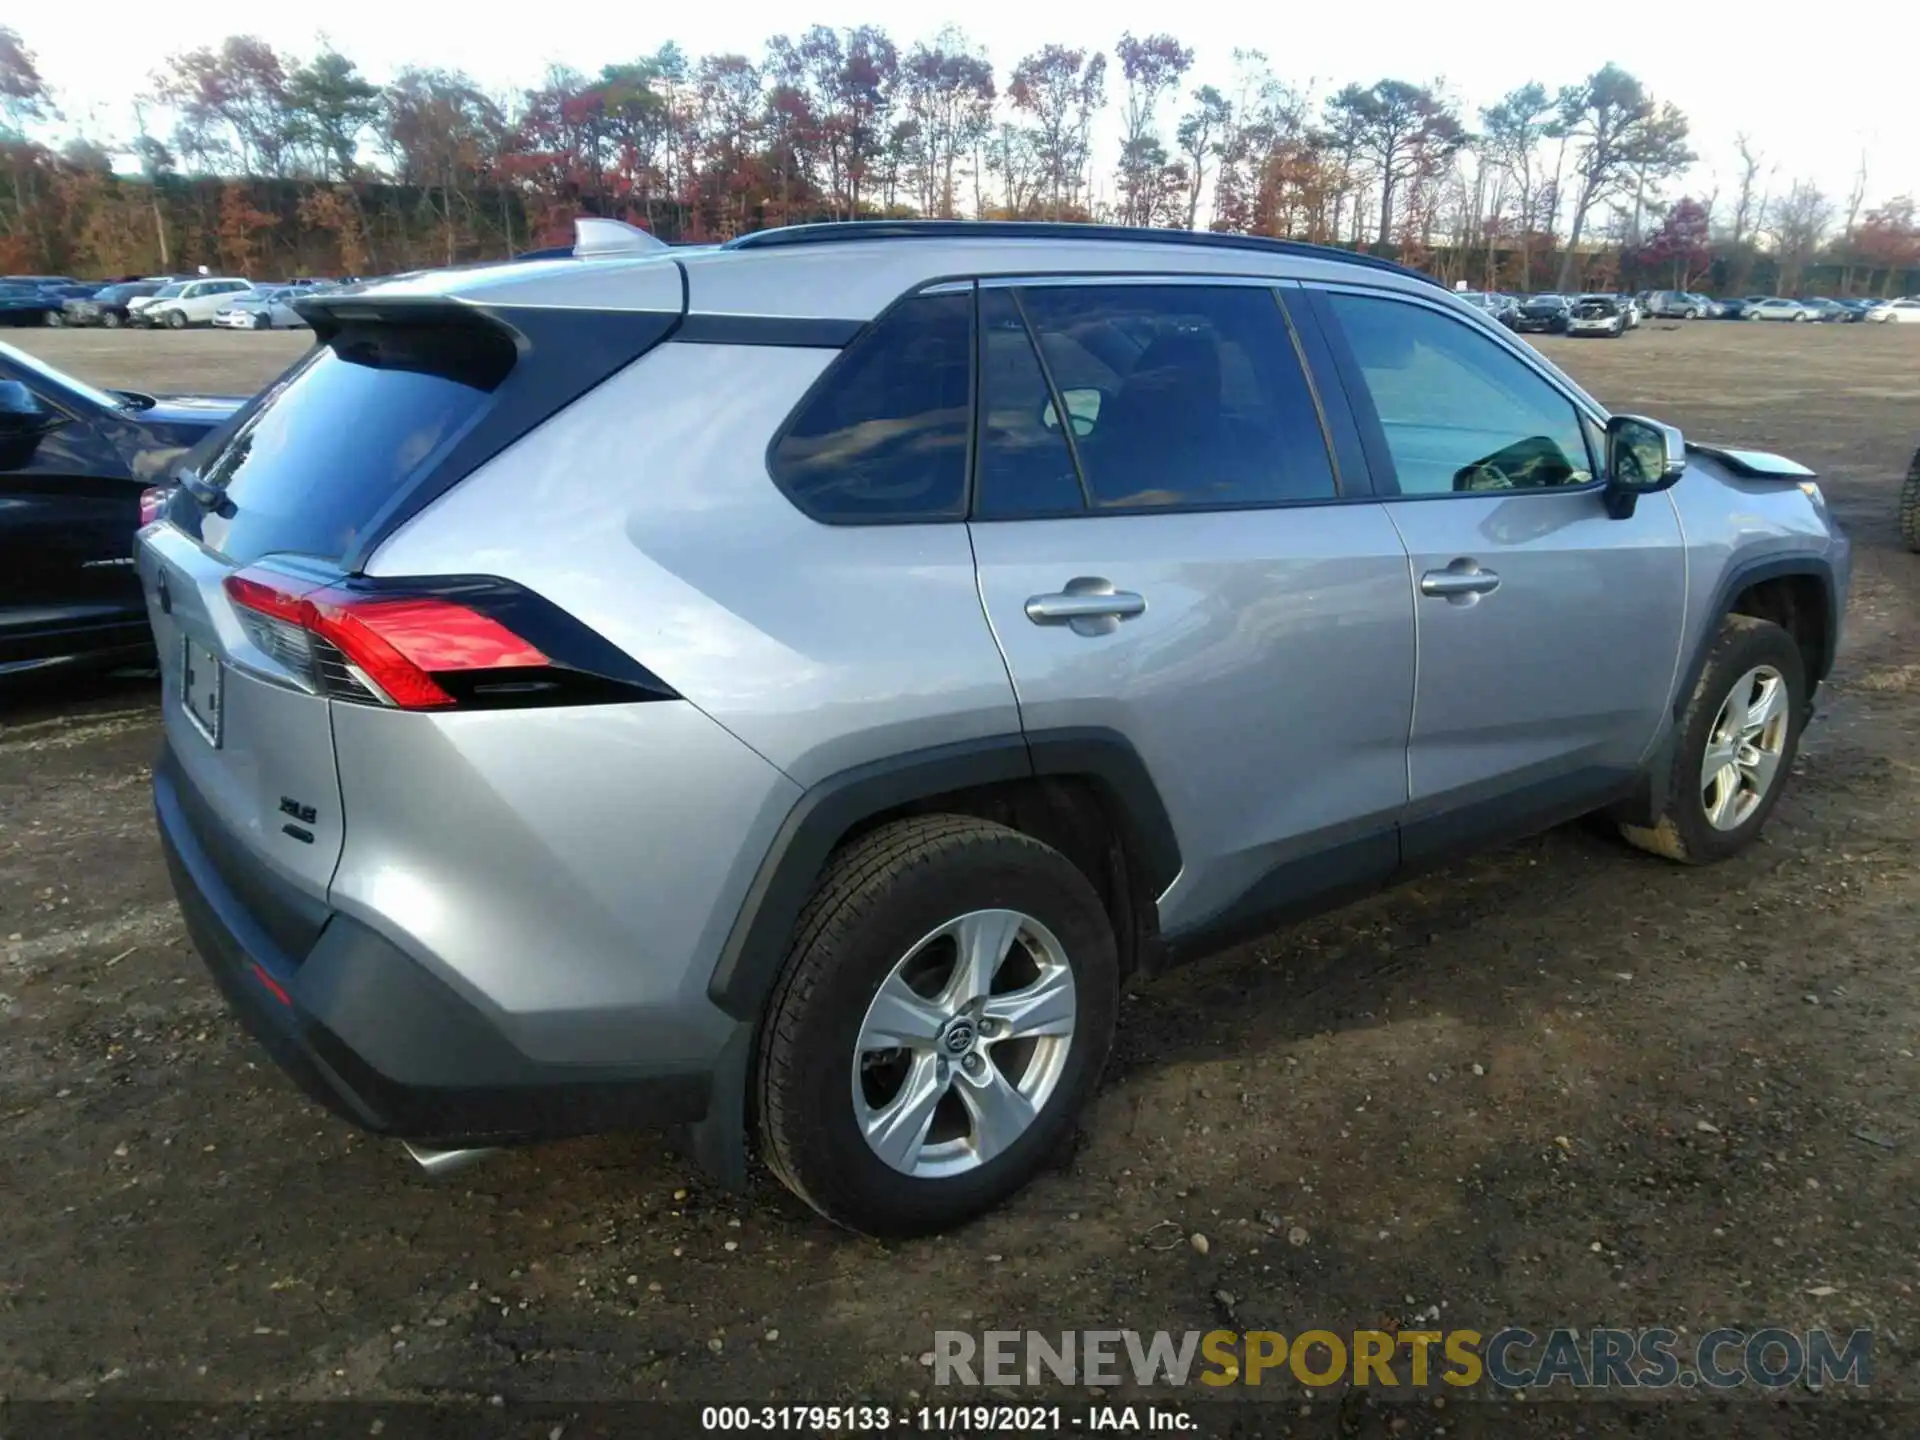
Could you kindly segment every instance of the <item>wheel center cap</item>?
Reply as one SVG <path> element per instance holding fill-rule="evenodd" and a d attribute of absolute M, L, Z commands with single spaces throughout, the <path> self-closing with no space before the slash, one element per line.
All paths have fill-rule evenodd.
<path fill-rule="evenodd" d="M 963 1055 L 972 1049 L 976 1039 L 977 1031 L 974 1022 L 965 1018 L 959 1018 L 950 1024 L 944 1034 L 942 1042 L 948 1052 L 956 1056 Z"/>

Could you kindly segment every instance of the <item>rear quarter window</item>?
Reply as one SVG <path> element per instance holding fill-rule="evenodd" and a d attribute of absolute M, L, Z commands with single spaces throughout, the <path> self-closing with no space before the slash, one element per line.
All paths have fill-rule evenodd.
<path fill-rule="evenodd" d="M 850 344 L 803 399 L 769 449 L 770 474 L 794 504 L 812 518 L 831 523 L 879 523 L 957 519 L 964 513 L 972 385 L 972 295 L 964 293 L 913 296 L 896 304 Z"/>

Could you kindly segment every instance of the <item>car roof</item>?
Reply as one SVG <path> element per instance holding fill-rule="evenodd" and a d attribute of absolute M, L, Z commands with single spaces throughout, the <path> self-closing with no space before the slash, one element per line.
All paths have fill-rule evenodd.
<path fill-rule="evenodd" d="M 947 279 L 999 275 L 1120 273 L 1342 280 L 1453 298 L 1442 282 L 1392 262 L 1330 247 L 1244 236 L 1078 224 L 922 221 L 918 222 L 850 222 L 762 231 L 711 247 L 661 247 L 637 254 L 525 259 L 457 270 L 427 271 L 355 288 L 353 298 L 435 299 L 481 304 L 660 309 L 682 298 L 689 314 L 866 322 L 905 293 Z"/>

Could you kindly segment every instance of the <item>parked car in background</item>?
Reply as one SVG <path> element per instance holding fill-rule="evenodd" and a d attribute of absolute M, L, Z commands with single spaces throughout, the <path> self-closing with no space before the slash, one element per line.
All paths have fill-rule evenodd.
<path fill-rule="evenodd" d="M 1637 296 L 1621 294 L 1613 296 L 1620 307 L 1628 329 L 1638 328 L 1642 322 L 1645 310 L 1641 301 Z"/>
<path fill-rule="evenodd" d="M 1797 302 L 1808 311 L 1811 319 L 1816 322 L 1825 323 L 1843 323 L 1849 316 L 1848 309 L 1835 300 L 1823 297 L 1804 297 Z"/>
<path fill-rule="evenodd" d="M 261 330 L 280 328 L 306 328 L 307 323 L 292 306 L 291 301 L 307 294 L 320 293 L 319 287 L 264 289 L 232 297 L 214 316 L 211 323 L 218 328 Z"/>
<path fill-rule="evenodd" d="M 39 286 L 15 282 L 0 282 L 0 326 L 41 326 L 47 324 L 49 315 L 60 312 L 63 301 Z"/>
<path fill-rule="evenodd" d="M 127 323 L 129 303 L 135 299 L 151 297 L 168 282 L 164 278 L 109 284 L 88 296 L 67 299 L 62 306 L 62 320 L 67 326 L 117 328 Z"/>
<path fill-rule="evenodd" d="M 1740 318 L 1747 321 L 1777 321 L 1801 323 L 1810 322 L 1816 318 L 1816 313 L 1801 301 L 1782 297 L 1765 297 L 1749 302 L 1744 306 Z"/>
<path fill-rule="evenodd" d="M 143 521 L 142 494 L 162 484 L 172 463 L 227 420 L 244 401 L 237 397 L 164 397 L 95 388 L 11 346 L 0 344 L 0 677 L 87 661 L 126 663 L 151 652 L 151 640 L 133 555 L 135 534 Z"/>
<path fill-rule="evenodd" d="M 1571 302 L 1568 297 L 1552 293 L 1543 293 L 1528 297 L 1515 308 L 1510 328 L 1520 333 L 1564 333 L 1567 329 Z"/>
<path fill-rule="evenodd" d="M 1677 318 L 1689 320 L 1704 318 L 1712 314 L 1713 304 L 1707 297 L 1695 293 L 1672 290 L 1651 291 L 1648 303 L 1648 314 L 1662 318 Z"/>
<path fill-rule="evenodd" d="M 1630 328 L 1629 313 L 1630 301 L 1612 295 L 1591 294 L 1578 297 L 1571 306 L 1566 331 L 1571 336 L 1598 335 L 1618 338 Z"/>
<path fill-rule="evenodd" d="M 1834 301 L 1847 312 L 1842 318 L 1844 323 L 1858 323 L 1865 319 L 1868 312 L 1877 302 L 1870 299 L 1858 297 L 1843 297 Z"/>
<path fill-rule="evenodd" d="M 1920 323 L 1920 298 L 1900 298 L 1877 306 L 1865 315 L 1866 320 L 1876 323 Z"/>
<path fill-rule="evenodd" d="M 265 1051 L 339 1114 L 457 1164 L 446 1150 L 689 1122 L 695 1156 L 743 1184 L 751 1148 L 797 1195 L 843 1226 L 889 1236 L 941 1230 L 991 1208 L 1059 1159 L 1108 1060 L 1124 979 L 1485 846 L 1598 810 L 1657 855 L 1703 865 L 1753 845 L 1784 789 L 1846 607 L 1850 553 L 1808 471 L 1776 456 L 1687 445 L 1669 425 L 1607 411 L 1547 361 L 1423 275 L 1349 252 L 1240 237 L 1093 226 L 923 222 L 795 226 L 677 253 L 638 233 L 561 272 L 510 262 L 314 298 L 311 355 L 182 467 L 180 488 L 138 543 L 163 676 L 154 812 L 188 934 Z"/>
<path fill-rule="evenodd" d="M 249 280 L 233 277 L 204 277 L 165 286 L 137 310 L 129 310 L 139 324 L 152 328 L 182 329 L 201 324 L 210 324 L 219 310 L 237 295 L 250 292 L 254 288 Z"/>
<path fill-rule="evenodd" d="M 1456 292 L 1461 300 L 1482 310 L 1495 319 L 1500 319 L 1515 306 L 1514 298 L 1501 292 L 1466 291 Z"/>

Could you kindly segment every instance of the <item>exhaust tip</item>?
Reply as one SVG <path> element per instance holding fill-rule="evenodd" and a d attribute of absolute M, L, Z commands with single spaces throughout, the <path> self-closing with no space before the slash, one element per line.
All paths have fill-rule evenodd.
<path fill-rule="evenodd" d="M 436 1178 L 448 1175 L 478 1163 L 497 1152 L 494 1148 L 434 1149 L 402 1140 L 402 1147 L 420 1169 L 428 1175 Z"/>

